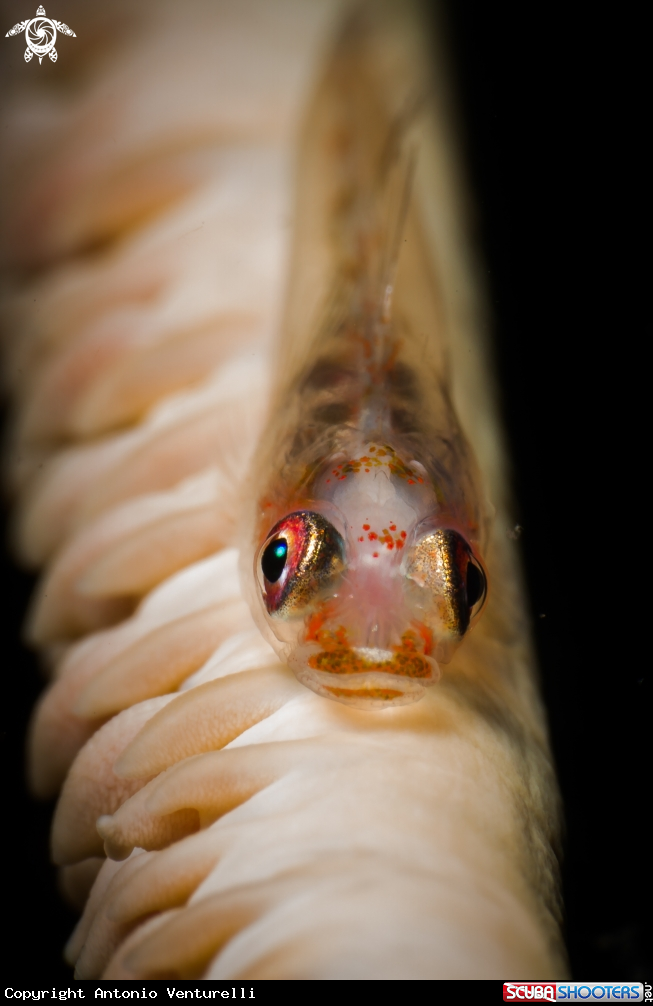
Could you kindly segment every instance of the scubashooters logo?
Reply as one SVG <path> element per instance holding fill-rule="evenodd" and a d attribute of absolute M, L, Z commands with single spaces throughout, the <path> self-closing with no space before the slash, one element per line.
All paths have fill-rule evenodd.
<path fill-rule="evenodd" d="M 507 1002 L 529 1001 L 536 1002 L 565 1002 L 577 1004 L 582 1001 L 593 1003 L 603 1000 L 640 1001 L 644 999 L 643 983 L 599 982 L 584 982 L 569 981 L 565 982 L 503 982 L 503 1000 Z"/>
<path fill-rule="evenodd" d="M 44 6 L 39 6 L 33 19 L 24 21 L 17 24 L 7 33 L 5 37 L 19 35 L 24 29 L 27 46 L 24 55 L 25 62 L 29 62 L 35 54 L 39 57 L 39 65 L 47 54 L 52 62 L 56 62 L 58 55 L 54 47 L 58 31 L 69 36 L 76 37 L 75 33 L 64 23 L 46 17 Z"/>

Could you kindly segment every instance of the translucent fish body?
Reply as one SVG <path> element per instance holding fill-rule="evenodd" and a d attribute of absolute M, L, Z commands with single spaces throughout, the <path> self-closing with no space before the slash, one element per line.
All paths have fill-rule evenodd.
<path fill-rule="evenodd" d="M 267 431 L 253 471 L 256 506 L 243 573 L 259 625 L 302 682 L 319 693 L 353 705 L 376 707 L 413 702 L 440 677 L 439 663 L 446 663 L 482 610 L 487 590 L 483 559 L 486 517 L 473 458 L 452 406 L 447 365 L 446 323 L 439 292 L 440 278 L 420 222 L 420 199 L 412 177 L 429 130 L 428 84 L 418 63 L 402 69 L 396 88 L 382 56 L 390 32 L 401 62 L 403 26 L 391 16 L 367 23 L 364 12 L 351 19 L 338 41 L 308 114 L 299 167 L 293 286 L 289 293 L 276 394 Z M 406 40 L 405 52 L 415 51 L 414 40 Z"/>

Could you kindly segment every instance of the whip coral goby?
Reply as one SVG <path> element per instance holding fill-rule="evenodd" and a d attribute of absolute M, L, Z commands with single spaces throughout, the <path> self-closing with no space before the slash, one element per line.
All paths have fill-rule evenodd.
<path fill-rule="evenodd" d="M 317 692 L 360 707 L 379 708 L 417 700 L 440 675 L 438 661 L 448 661 L 484 604 L 486 580 L 480 553 L 485 544 L 487 518 L 475 465 L 451 403 L 442 299 L 413 188 L 413 171 L 428 137 L 427 80 L 413 64 L 384 74 L 381 37 L 371 7 L 358 9 L 345 24 L 308 112 L 299 165 L 298 228 L 289 308 L 282 337 L 277 390 L 265 437 L 255 460 L 250 492 L 256 499 L 253 607 L 274 648 L 304 682 Z M 298 307 L 314 259 L 318 259 L 323 304 Z M 243 577 L 251 578 L 249 549 L 243 548 Z M 397 57 L 407 59 L 398 23 Z"/>

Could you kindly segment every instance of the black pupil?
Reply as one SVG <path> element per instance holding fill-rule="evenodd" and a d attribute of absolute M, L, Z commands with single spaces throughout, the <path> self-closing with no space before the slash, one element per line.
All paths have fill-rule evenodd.
<path fill-rule="evenodd" d="M 471 609 L 483 595 L 485 588 L 485 579 L 480 569 L 474 562 L 470 560 L 467 567 L 466 580 L 467 603 Z"/>
<path fill-rule="evenodd" d="M 270 542 L 264 551 L 261 562 L 261 565 L 264 576 L 268 582 L 274 583 L 280 578 L 286 563 L 287 553 L 288 549 L 287 542 L 283 539 L 277 538 Z"/>

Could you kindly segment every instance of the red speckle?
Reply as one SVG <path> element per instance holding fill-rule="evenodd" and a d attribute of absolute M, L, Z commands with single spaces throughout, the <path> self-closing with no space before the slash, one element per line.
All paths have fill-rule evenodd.
<path fill-rule="evenodd" d="M 340 475 L 338 480 L 345 480 L 347 476 L 345 475 L 341 476 Z"/>
<path fill-rule="evenodd" d="M 396 531 L 396 525 L 391 523 L 389 527 L 391 531 Z"/>
<path fill-rule="evenodd" d="M 404 544 L 403 540 L 399 539 L 397 539 L 396 544 L 396 548 L 399 549 L 403 548 Z"/>
<path fill-rule="evenodd" d="M 420 477 L 418 477 L 418 482 L 423 484 L 423 479 Z"/>
<path fill-rule="evenodd" d="M 391 539 L 388 543 L 387 541 L 386 547 L 388 550 L 392 550 L 394 547 L 394 543 Z"/>
<path fill-rule="evenodd" d="M 408 484 L 414 484 L 414 480 L 410 479 L 408 479 Z"/>
<path fill-rule="evenodd" d="M 370 470 L 366 468 L 365 471 L 367 473 L 369 473 Z"/>
<path fill-rule="evenodd" d="M 376 532 L 371 532 L 368 534 L 368 538 L 370 541 L 378 539 L 378 536 Z"/>
<path fill-rule="evenodd" d="M 378 558 L 379 556 L 378 552 L 374 552 L 373 555 L 374 558 Z"/>
<path fill-rule="evenodd" d="M 403 530 L 401 532 L 401 537 L 405 539 L 406 537 L 406 532 L 407 531 Z"/>
<path fill-rule="evenodd" d="M 367 523 L 366 523 L 362 525 L 363 530 L 367 531 L 370 530 L 370 525 Z"/>
<path fill-rule="evenodd" d="M 361 542 L 364 541 L 364 536 L 361 536 L 357 539 Z"/>
<path fill-rule="evenodd" d="M 326 481 L 327 484 L 331 482 L 330 481 L 332 480 L 328 479 Z"/>

